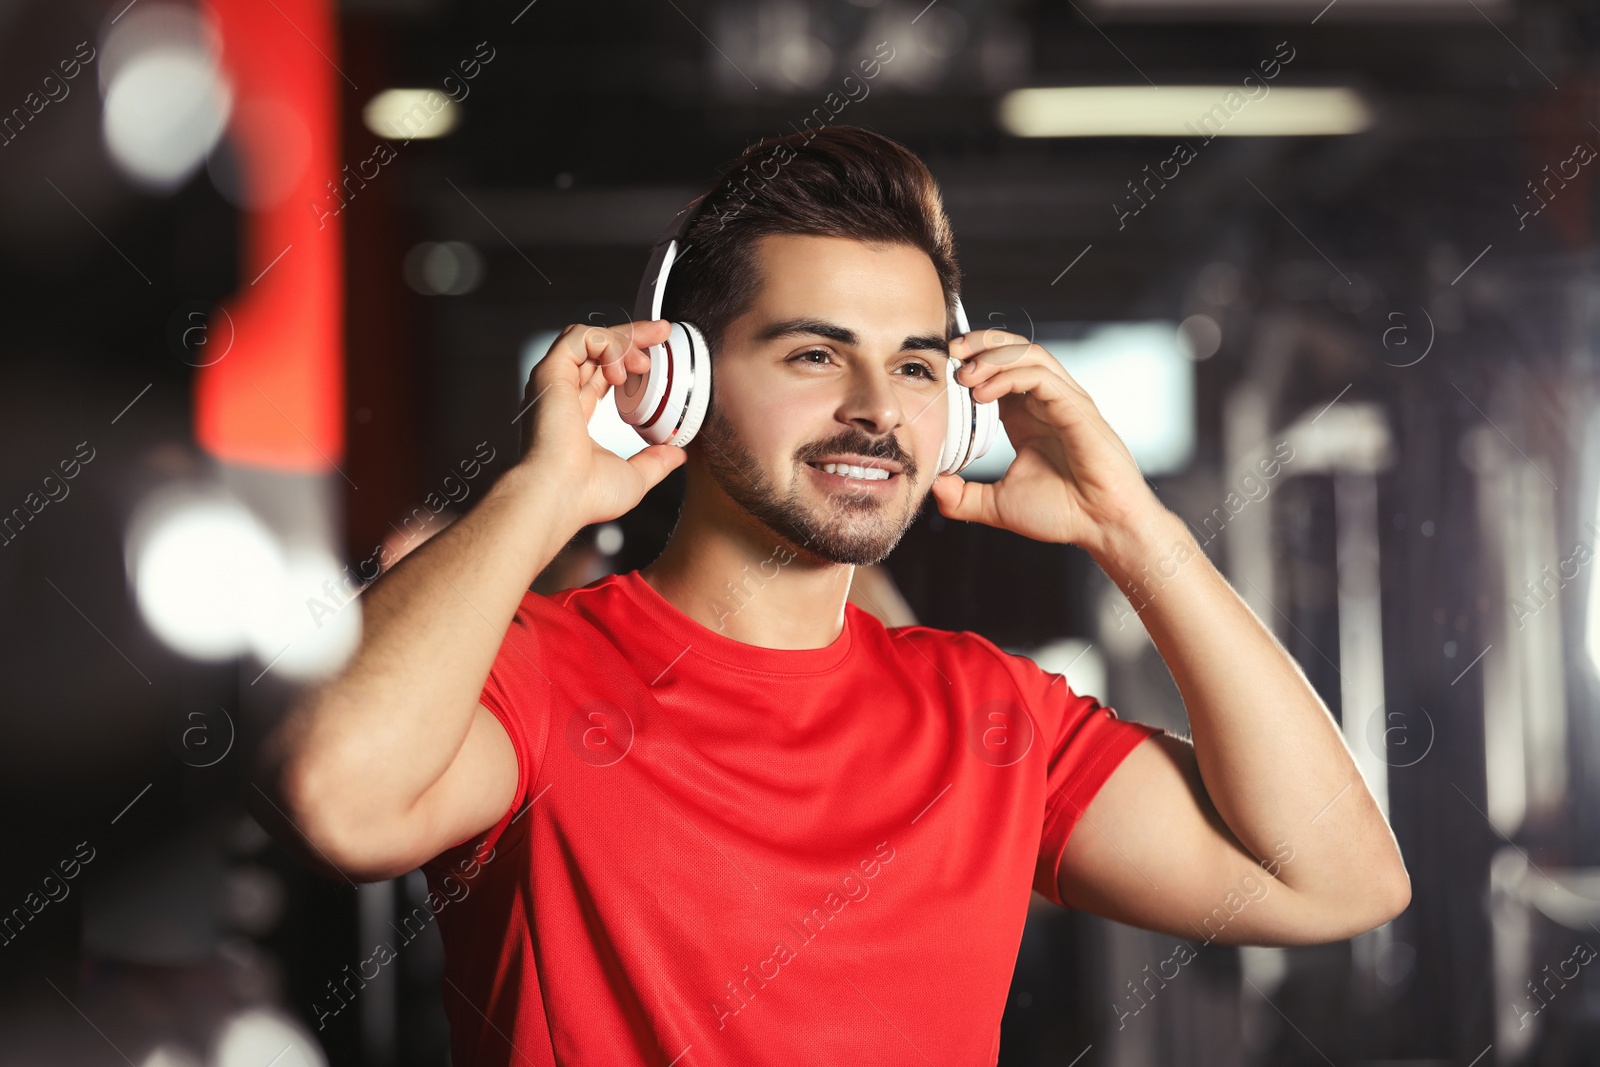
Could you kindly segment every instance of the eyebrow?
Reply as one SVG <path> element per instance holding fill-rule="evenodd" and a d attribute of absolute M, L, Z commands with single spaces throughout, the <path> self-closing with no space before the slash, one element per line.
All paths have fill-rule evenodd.
<path fill-rule="evenodd" d="M 823 337 L 845 345 L 856 346 L 861 341 L 854 331 L 844 326 L 818 319 L 797 318 L 770 324 L 760 331 L 756 340 L 764 342 L 784 337 L 804 335 Z M 901 343 L 900 350 L 931 351 L 948 354 L 948 341 L 939 335 L 913 335 L 905 338 Z"/>

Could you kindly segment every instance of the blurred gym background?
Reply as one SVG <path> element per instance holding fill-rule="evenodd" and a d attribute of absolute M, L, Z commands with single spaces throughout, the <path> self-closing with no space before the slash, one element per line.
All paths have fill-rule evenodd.
<path fill-rule="evenodd" d="M 1514 0 L 916 0 L 513 0 L 448 4 L 439 0 L 59 0 L 0 3 L 0 647 L 6 691 L 0 749 L 7 859 L 0 867 L 0 1063 L 246 1067 L 445 1064 L 438 938 L 432 927 L 348 997 L 333 998 L 424 891 L 418 875 L 357 887 L 304 872 L 247 815 L 249 752 L 302 683 L 336 667 L 359 635 L 361 585 L 469 507 L 517 459 L 523 381 L 562 325 L 627 321 L 649 241 L 731 159 L 757 138 L 839 122 L 870 126 L 919 152 L 940 180 L 957 237 L 973 327 L 1003 326 L 1044 342 L 1091 392 L 1157 489 L 1319 687 L 1392 821 L 1414 881 L 1411 907 L 1392 924 L 1344 943 L 1293 949 L 1204 947 L 1172 977 L 1175 941 L 1034 901 L 1003 1026 L 1001 1065 L 1590 1064 L 1600 1062 L 1600 861 L 1596 370 L 1600 293 L 1594 234 L 1600 124 L 1600 12 L 1590 5 Z M 1177 689 L 1126 603 L 1081 550 L 942 520 L 930 506 L 884 566 L 860 574 L 883 615 L 987 634 L 1139 721 L 1185 729 Z M 675 475 L 626 518 L 582 532 L 535 585 L 549 592 L 649 562 L 670 532 L 681 487 Z M 621 451 L 640 445 L 602 410 L 592 432 Z"/>

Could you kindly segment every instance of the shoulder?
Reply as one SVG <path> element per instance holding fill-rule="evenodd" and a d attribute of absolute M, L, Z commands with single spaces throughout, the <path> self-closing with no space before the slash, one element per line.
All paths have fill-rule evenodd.
<path fill-rule="evenodd" d="M 545 594 L 529 588 L 523 595 L 503 636 L 500 660 L 533 666 L 547 682 L 553 677 L 555 665 L 577 655 L 603 655 L 613 651 L 616 643 L 609 635 L 627 627 L 626 609 L 621 594 L 613 588 L 616 575 L 609 575 L 586 586 Z"/>
<path fill-rule="evenodd" d="M 539 596 L 555 605 L 576 609 L 586 606 L 595 607 L 616 603 L 624 599 L 623 583 L 626 575 L 622 573 L 610 573 L 594 579 L 585 584 L 564 589 L 548 594 L 538 594 L 530 590 L 528 595 Z"/>
<path fill-rule="evenodd" d="M 1021 697 L 1038 692 L 1062 676 L 1047 673 L 1028 656 L 1006 651 L 981 634 L 967 630 L 952 631 L 919 624 L 886 628 L 868 613 L 860 612 L 861 626 L 880 637 L 885 654 L 909 664 L 930 662 L 944 672 L 958 673 L 971 683 L 988 679 L 990 683 L 1016 689 Z"/>
<path fill-rule="evenodd" d="M 1115 710 L 1102 704 L 1095 696 L 1074 690 L 1064 674 L 1045 669 L 1029 655 L 1002 649 L 987 637 L 972 631 L 949 631 L 920 625 L 882 629 L 890 649 L 901 648 L 897 658 L 905 664 L 931 663 L 969 699 L 982 702 L 985 707 L 1002 702 L 1023 707 L 1045 732 L 1054 733 L 1102 711 L 1107 718 L 1119 718 Z"/>
<path fill-rule="evenodd" d="M 512 621 L 525 623 L 534 619 L 544 620 L 562 618 L 573 620 L 591 620 L 621 611 L 626 598 L 620 586 L 620 574 L 608 574 L 585 585 L 561 590 L 551 593 L 542 593 L 530 588 L 524 594 Z"/>
<path fill-rule="evenodd" d="M 989 639 L 974 631 L 951 631 L 923 625 L 913 625 L 885 628 L 877 624 L 887 641 L 904 643 L 928 654 L 936 653 L 957 659 L 965 665 L 976 667 L 992 667 L 1004 670 L 1030 667 L 1036 671 L 1040 670 L 1029 657 L 1003 650 Z M 868 621 L 877 622 L 867 614 Z"/>
<path fill-rule="evenodd" d="M 925 650 L 934 650 L 979 661 L 998 662 L 1008 655 L 980 634 L 968 630 L 954 631 L 919 624 L 884 628 L 879 622 L 878 627 L 889 641 L 901 641 Z M 870 615 L 865 615 L 868 620 L 876 622 Z"/>

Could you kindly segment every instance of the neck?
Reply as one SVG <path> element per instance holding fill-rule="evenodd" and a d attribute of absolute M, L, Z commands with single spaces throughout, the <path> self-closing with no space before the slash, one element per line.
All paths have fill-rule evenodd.
<path fill-rule="evenodd" d="M 842 631 L 846 601 L 855 567 L 817 559 L 780 538 L 725 497 L 714 504 L 691 489 L 673 534 L 661 555 L 639 573 L 652 588 L 682 613 L 702 625 L 736 641 L 770 649 L 814 649 L 830 645 Z"/>

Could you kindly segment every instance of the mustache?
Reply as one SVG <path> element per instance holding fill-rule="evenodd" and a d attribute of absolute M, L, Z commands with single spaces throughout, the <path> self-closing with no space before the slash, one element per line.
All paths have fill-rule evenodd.
<path fill-rule="evenodd" d="M 797 455 L 800 462 L 807 462 L 820 457 L 836 453 L 851 453 L 873 458 L 893 461 L 900 466 L 903 474 L 910 480 L 915 480 L 918 469 L 910 454 L 900 446 L 893 436 L 884 437 L 876 440 L 860 432 L 839 436 L 822 443 L 802 449 Z"/>

